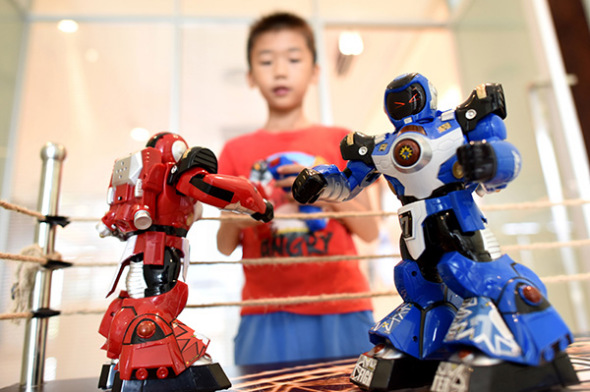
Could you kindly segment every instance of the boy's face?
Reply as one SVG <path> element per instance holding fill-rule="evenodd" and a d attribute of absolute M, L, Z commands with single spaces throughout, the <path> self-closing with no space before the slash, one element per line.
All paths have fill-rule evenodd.
<path fill-rule="evenodd" d="M 251 51 L 251 68 L 248 74 L 248 79 L 251 86 L 258 87 L 268 104 L 270 109 L 276 111 L 288 111 L 301 106 L 308 87 L 311 83 L 316 83 L 318 74 L 318 67 L 313 62 L 313 56 L 307 45 L 304 37 L 300 32 L 293 30 L 282 30 L 263 33 L 255 41 Z"/>

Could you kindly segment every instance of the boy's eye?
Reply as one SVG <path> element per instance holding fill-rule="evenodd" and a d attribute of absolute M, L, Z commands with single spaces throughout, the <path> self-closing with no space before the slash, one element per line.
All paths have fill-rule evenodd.
<path fill-rule="evenodd" d="M 261 60 L 260 59 L 259 64 L 263 66 L 268 66 L 272 64 L 272 61 L 270 60 Z"/>
<path fill-rule="evenodd" d="M 298 63 L 302 60 L 299 58 L 291 58 L 289 61 L 292 63 Z"/>

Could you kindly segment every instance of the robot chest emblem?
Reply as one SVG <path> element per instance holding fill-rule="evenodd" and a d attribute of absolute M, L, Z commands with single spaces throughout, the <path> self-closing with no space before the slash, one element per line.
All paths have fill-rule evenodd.
<path fill-rule="evenodd" d="M 411 139 L 406 139 L 397 143 L 394 147 L 393 155 L 395 162 L 399 165 L 403 167 L 408 167 L 414 165 L 418 161 L 420 157 L 421 151 L 420 145 L 415 141 Z"/>
<path fill-rule="evenodd" d="M 432 149 L 428 139 L 423 135 L 415 133 L 405 133 L 395 141 L 391 151 L 393 163 L 397 170 L 403 173 L 410 173 L 419 170 L 429 163 L 432 157 Z"/>

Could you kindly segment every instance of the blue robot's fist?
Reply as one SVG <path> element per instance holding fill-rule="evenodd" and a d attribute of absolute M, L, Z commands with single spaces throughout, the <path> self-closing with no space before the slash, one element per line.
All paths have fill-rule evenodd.
<path fill-rule="evenodd" d="M 266 205 L 266 209 L 264 213 L 258 213 L 258 212 L 251 214 L 252 218 L 266 223 L 272 220 L 274 216 L 274 210 L 273 205 L 269 202 L 265 200 Z"/>
<path fill-rule="evenodd" d="M 497 169 L 497 160 L 495 152 L 493 148 L 489 143 L 483 142 L 471 142 L 470 144 L 464 145 L 457 149 L 457 158 L 459 163 L 462 167 L 465 180 L 469 182 L 487 182 L 495 177 Z"/>
<path fill-rule="evenodd" d="M 295 200 L 303 204 L 315 202 L 318 198 L 326 186 L 327 182 L 323 175 L 315 170 L 306 168 L 298 175 L 293 184 L 292 189 L 292 193 Z"/>

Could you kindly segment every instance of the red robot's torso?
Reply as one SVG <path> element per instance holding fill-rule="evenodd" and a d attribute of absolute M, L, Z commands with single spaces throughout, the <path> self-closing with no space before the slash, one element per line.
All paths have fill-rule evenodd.
<path fill-rule="evenodd" d="M 102 219 L 103 223 L 121 239 L 125 239 L 141 230 L 157 231 L 161 230 L 171 233 L 175 229 L 180 233 L 188 231 L 195 219 L 195 210 L 196 200 L 177 192 L 175 186 L 167 184 L 167 179 L 174 163 L 170 162 L 162 163 L 161 152 L 154 148 L 148 147 L 125 158 L 116 160 L 108 193 L 109 210 Z"/>
<path fill-rule="evenodd" d="M 132 256 L 141 254 L 144 265 L 163 265 L 166 246 L 181 250 L 185 263 L 185 275 L 188 259 L 188 242 L 184 239 L 193 222 L 198 218 L 195 211 L 199 201 L 176 191 L 176 186 L 166 183 L 175 162 L 162 162 L 162 155 L 160 151 L 150 146 L 140 151 L 118 160 L 115 163 L 108 193 L 109 210 L 101 220 L 114 235 L 127 242 L 119 269 L 112 283 L 109 295 L 114 291 L 124 268 Z"/>

